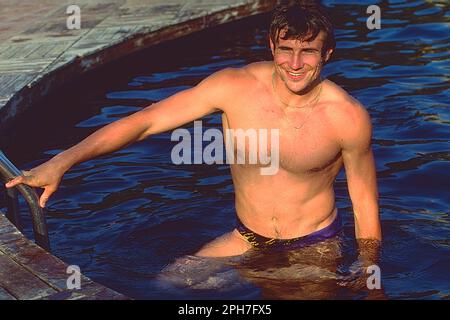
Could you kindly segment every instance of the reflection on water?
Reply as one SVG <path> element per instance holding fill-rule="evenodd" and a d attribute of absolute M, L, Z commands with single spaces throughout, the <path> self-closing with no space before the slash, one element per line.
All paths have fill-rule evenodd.
<path fill-rule="evenodd" d="M 174 166 L 170 160 L 170 132 L 153 137 L 113 154 L 81 164 L 66 174 L 60 189 L 51 201 L 49 209 L 49 229 L 54 253 L 69 263 L 80 265 L 82 271 L 97 281 L 136 298 L 230 298 L 234 299 L 261 298 L 303 299 L 307 298 L 362 299 L 374 294 L 365 289 L 357 266 L 352 213 L 344 174 L 340 173 L 335 184 L 337 205 L 344 214 L 344 237 L 338 242 L 326 243 L 299 251 L 267 254 L 252 251 L 243 256 L 225 259 L 206 259 L 192 256 L 203 244 L 232 229 L 235 225 L 233 188 L 228 166 L 186 165 Z M 383 297 L 394 299 L 449 299 L 450 281 L 449 166 L 449 16 L 448 7 L 438 1 L 397 1 L 378 3 L 382 10 L 382 29 L 370 31 L 365 28 L 366 5 L 359 1 L 324 1 L 333 11 L 338 46 L 332 61 L 325 66 L 324 75 L 343 87 L 365 105 L 371 115 L 374 129 L 373 147 L 377 165 L 384 244 L 381 264 Z M 70 86 L 45 102 L 12 135 L 12 143 L 3 149 L 23 168 L 30 168 L 80 140 L 99 127 L 195 84 L 211 73 L 228 66 L 237 67 L 253 61 L 271 59 L 266 44 L 267 16 L 261 16 L 245 22 L 168 44 L 117 63 Z M 218 114 L 204 118 L 204 128 L 221 127 Z"/>
<path fill-rule="evenodd" d="M 335 239 L 326 241 L 316 245 L 295 250 L 270 253 L 255 253 L 248 256 L 241 264 L 237 265 L 237 270 L 241 276 L 261 289 L 261 298 L 270 299 L 332 299 L 336 297 L 338 287 L 344 278 L 338 274 L 338 268 L 342 257 L 339 239 Z"/>
<path fill-rule="evenodd" d="M 227 297 L 234 298 L 239 291 L 238 297 L 242 297 L 242 292 L 251 288 L 258 288 L 258 298 L 267 299 L 286 299 L 290 300 L 309 299 L 341 299 L 359 297 L 359 298 L 382 299 L 386 298 L 381 290 L 370 291 L 366 287 L 367 278 L 369 274 L 361 266 L 356 263 L 346 267 L 344 262 L 343 237 L 338 237 L 311 246 L 289 251 L 284 250 L 272 251 L 264 251 L 252 250 L 241 256 L 222 258 L 208 258 L 189 255 L 177 259 L 171 264 L 167 266 L 157 275 L 155 283 L 159 291 L 172 293 L 171 298 L 189 297 L 215 299 Z"/>

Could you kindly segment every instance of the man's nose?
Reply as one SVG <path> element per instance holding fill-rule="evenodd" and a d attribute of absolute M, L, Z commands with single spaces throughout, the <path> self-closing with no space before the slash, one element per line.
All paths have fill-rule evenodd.
<path fill-rule="evenodd" d="M 295 70 L 302 69 L 304 65 L 304 63 L 303 58 L 301 53 L 299 53 L 292 55 L 292 56 L 290 65 L 291 69 Z"/>

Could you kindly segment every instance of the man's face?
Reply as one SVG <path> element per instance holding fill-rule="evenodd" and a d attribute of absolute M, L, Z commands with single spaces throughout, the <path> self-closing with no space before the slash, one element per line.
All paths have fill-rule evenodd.
<path fill-rule="evenodd" d="M 306 41 L 293 39 L 282 40 L 283 32 L 280 32 L 280 36 L 277 45 L 270 41 L 271 48 L 274 59 L 275 71 L 284 83 L 287 89 L 294 93 L 301 93 L 311 85 L 315 80 L 319 78 L 323 63 L 327 61 L 331 55 L 332 51 L 330 48 L 322 57 L 322 50 L 325 34 L 321 31 L 316 38 L 310 41 Z"/>

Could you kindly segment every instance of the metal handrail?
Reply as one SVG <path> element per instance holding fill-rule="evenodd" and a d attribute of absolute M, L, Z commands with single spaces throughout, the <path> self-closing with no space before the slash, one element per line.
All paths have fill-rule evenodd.
<path fill-rule="evenodd" d="M 11 221 L 20 230 L 22 226 L 18 204 L 17 191 L 20 192 L 28 204 L 30 209 L 30 213 L 32 220 L 34 235 L 36 243 L 40 246 L 50 252 L 50 245 L 45 215 L 45 210 L 39 206 L 39 197 L 34 189 L 24 184 L 19 184 L 13 189 L 7 189 L 7 194 L 9 198 L 8 211 L 8 217 Z M 0 149 L 0 174 L 5 182 L 10 180 L 17 176 L 21 175 L 22 173 L 18 168 L 16 168 Z"/>

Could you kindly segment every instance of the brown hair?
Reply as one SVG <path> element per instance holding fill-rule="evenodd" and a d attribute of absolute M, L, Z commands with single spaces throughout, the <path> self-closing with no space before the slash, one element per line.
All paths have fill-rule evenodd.
<path fill-rule="evenodd" d="M 282 4 L 276 7 L 273 11 L 269 33 L 270 38 L 276 47 L 281 34 L 279 33 L 283 32 L 282 39 L 302 39 L 310 41 L 316 38 L 320 31 L 324 31 L 325 35 L 324 43 L 322 51 L 322 56 L 329 49 L 334 49 L 336 45 L 334 37 L 334 31 L 333 26 L 329 17 L 319 2 L 310 0 L 308 1 L 298 1 L 293 5 Z"/>

